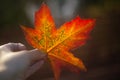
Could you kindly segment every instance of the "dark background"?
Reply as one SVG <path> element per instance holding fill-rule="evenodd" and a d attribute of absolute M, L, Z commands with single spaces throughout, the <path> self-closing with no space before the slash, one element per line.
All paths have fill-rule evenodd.
<path fill-rule="evenodd" d="M 28 44 L 25 39 L 22 30 L 20 29 L 20 25 L 22 25 L 33 26 L 34 11 L 38 9 L 43 1 L 48 4 L 52 12 L 54 20 L 55 20 L 57 26 L 61 26 L 64 22 L 69 21 L 76 16 L 79 15 L 83 18 L 91 18 L 96 19 L 96 24 L 93 30 L 90 35 L 92 39 L 89 39 L 85 45 L 72 51 L 76 56 L 82 59 L 88 71 L 86 72 L 80 72 L 79 74 L 73 73 L 69 71 L 63 71 L 61 76 L 61 80 L 120 80 L 120 19 L 119 21 L 120 15 L 120 0 L 74 0 L 78 3 L 69 6 L 72 6 L 70 7 L 77 5 L 73 10 L 75 10 L 73 14 L 69 15 L 68 16 L 64 15 L 64 10 L 62 13 L 62 8 L 68 1 L 68 3 L 72 0 L 0 0 L 0 45 L 10 42 L 20 42 L 26 45 L 28 49 L 33 49 Z M 42 68 L 30 77 L 29 76 L 28 80 L 53 80 L 53 74 L 51 69 L 50 66 L 46 60 L 45 63 Z M 58 9 L 56 6 L 56 5 L 60 7 Z M 57 8 L 57 9 L 52 9 L 54 8 L 52 7 Z"/>

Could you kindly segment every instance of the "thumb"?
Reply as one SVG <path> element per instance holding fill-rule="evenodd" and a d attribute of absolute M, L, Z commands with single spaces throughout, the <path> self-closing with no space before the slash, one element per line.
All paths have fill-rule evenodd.
<path fill-rule="evenodd" d="M 45 58 L 46 54 L 47 53 L 44 53 L 41 51 L 37 49 L 33 49 L 33 50 L 28 51 L 28 53 L 30 57 L 31 64 L 32 64 L 40 60 Z"/>

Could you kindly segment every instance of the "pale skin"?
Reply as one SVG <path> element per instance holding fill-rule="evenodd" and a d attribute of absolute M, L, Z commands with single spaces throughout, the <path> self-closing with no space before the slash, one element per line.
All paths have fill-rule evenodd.
<path fill-rule="evenodd" d="M 40 68 L 43 64 L 44 63 L 45 53 L 43 53 L 36 49 L 31 50 L 27 50 L 25 46 L 26 45 L 24 45 L 20 43 L 10 43 L 2 45 L 0 47 L 0 80 L 24 80 L 29 77 L 39 69 L 40 69 Z"/>

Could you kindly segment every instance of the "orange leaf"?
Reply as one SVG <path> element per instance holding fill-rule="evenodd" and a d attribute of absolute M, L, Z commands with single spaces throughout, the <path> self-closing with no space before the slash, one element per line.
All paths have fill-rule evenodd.
<path fill-rule="evenodd" d="M 58 29 L 55 28 L 55 24 L 50 12 L 49 8 L 44 4 L 43 3 L 41 7 L 35 14 L 35 28 L 30 28 L 22 26 L 22 28 L 25 34 L 26 40 L 27 40 L 29 44 L 35 48 L 39 48 L 37 49 L 44 51 L 48 54 L 48 58 L 50 59 L 53 69 L 55 77 L 56 80 L 59 80 L 60 72 L 61 72 L 61 68 L 66 67 L 71 70 L 74 71 L 78 72 L 81 68 L 81 70 L 86 70 L 86 69 L 84 65 L 81 60 L 76 57 L 71 53 L 69 51 L 74 48 L 77 48 L 78 46 L 82 46 L 86 41 L 89 36 L 89 34 L 92 29 L 95 22 L 95 20 L 89 19 L 81 19 L 79 16 L 74 19 L 71 21 L 64 24 Z"/>

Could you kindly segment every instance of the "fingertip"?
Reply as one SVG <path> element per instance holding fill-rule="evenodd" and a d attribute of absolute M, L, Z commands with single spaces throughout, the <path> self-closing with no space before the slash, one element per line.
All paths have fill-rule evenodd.
<path fill-rule="evenodd" d="M 26 46 L 25 45 L 21 43 L 17 43 L 19 51 L 20 50 L 26 50 Z"/>
<path fill-rule="evenodd" d="M 46 54 L 46 53 L 38 49 L 32 49 L 34 50 L 30 50 L 31 55 L 32 54 L 36 54 L 34 53 L 39 54 L 42 56 L 45 56 Z"/>
<path fill-rule="evenodd" d="M 31 58 L 31 62 L 34 63 L 39 60 L 44 59 L 44 57 L 47 55 L 45 53 L 37 49 L 35 49 L 28 51 L 28 52 Z"/>

